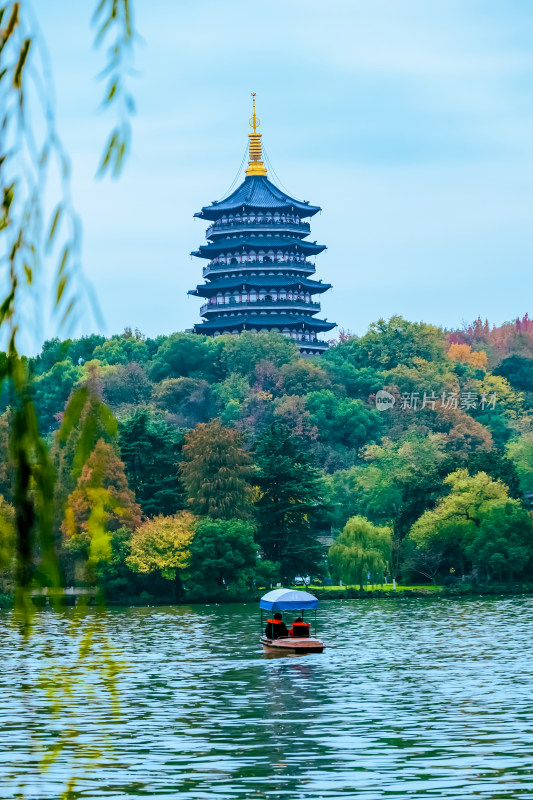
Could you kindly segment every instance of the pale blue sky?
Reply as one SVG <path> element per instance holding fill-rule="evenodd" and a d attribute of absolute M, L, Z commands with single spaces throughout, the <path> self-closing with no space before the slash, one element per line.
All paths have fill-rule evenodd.
<path fill-rule="evenodd" d="M 323 316 L 356 333 L 363 333 L 371 321 L 394 314 L 451 327 L 481 315 L 497 324 L 531 310 L 531 270 L 533 251 L 533 4 L 520 0 L 291 0 L 261 4 L 237 0 L 136 0 L 134 21 L 143 41 L 137 49 L 138 76 L 132 83 L 138 109 L 134 124 L 132 153 L 120 182 L 94 180 L 100 150 L 112 120 L 98 110 L 102 88 L 94 79 L 105 56 L 91 50 L 91 1 L 37 0 L 34 4 L 52 55 L 57 94 L 59 128 L 72 157 L 74 198 L 84 220 L 84 266 L 97 292 L 108 335 L 131 325 L 151 336 L 191 327 L 199 318 L 199 301 L 186 295 L 200 280 L 202 262 L 188 256 L 203 240 L 204 225 L 192 216 L 201 206 L 221 197 L 235 176 L 247 138 L 251 89 L 256 91 L 263 140 L 277 173 L 290 192 L 323 208 L 322 214 L 314 218 L 311 238 L 329 247 L 317 260 L 317 277 L 332 283 L 335 288 L 323 296 Z M 94 331 L 96 325 L 85 320 L 77 333 Z"/>

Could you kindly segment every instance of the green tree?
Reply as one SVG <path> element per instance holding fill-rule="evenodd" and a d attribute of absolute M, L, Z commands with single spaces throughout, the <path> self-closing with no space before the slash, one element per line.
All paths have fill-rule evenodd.
<path fill-rule="evenodd" d="M 211 386 L 206 380 L 188 377 L 170 378 L 164 380 L 155 387 L 154 394 L 154 403 L 156 407 L 171 414 L 175 423 L 182 427 L 193 427 L 202 422 L 207 422 L 212 417 L 214 409 L 214 400 Z"/>
<path fill-rule="evenodd" d="M 10 447 L 11 412 L 9 410 L 0 416 L 0 495 L 9 503 L 13 502 L 14 490 L 14 484 L 16 472 L 16 466 L 13 459 Z"/>
<path fill-rule="evenodd" d="M 282 425 L 275 423 L 262 434 L 255 446 L 255 462 L 257 469 L 257 493 L 256 508 L 258 524 L 257 540 L 267 558 L 280 564 L 281 573 L 284 580 L 291 580 L 299 573 L 320 573 L 323 567 L 323 552 L 317 536 L 325 524 L 325 506 L 322 494 L 322 485 L 319 472 L 312 464 L 301 443 Z"/>
<path fill-rule="evenodd" d="M 519 479 L 522 493 L 533 493 L 533 430 L 522 434 L 518 438 L 510 440 L 507 444 L 506 451 L 508 456 L 515 466 Z"/>
<path fill-rule="evenodd" d="M 333 382 L 343 388 L 347 396 L 351 398 L 367 399 L 385 386 L 386 381 L 384 371 L 373 367 L 358 367 L 341 357 L 343 351 L 337 352 L 341 349 L 337 346 L 332 348 L 323 355 L 322 359 Z"/>
<path fill-rule="evenodd" d="M 213 395 L 222 424 L 230 425 L 241 418 L 246 401 L 250 394 L 250 384 L 248 378 L 232 372 L 224 381 L 217 383 L 213 386 Z"/>
<path fill-rule="evenodd" d="M 390 528 L 385 526 L 377 526 L 364 517 L 356 516 L 348 520 L 345 526 L 329 550 L 329 560 L 334 574 L 339 577 L 347 584 L 359 584 L 361 591 L 368 580 L 368 573 L 370 573 L 372 583 L 382 583 L 384 576 L 388 570 L 392 551 L 392 533 Z"/>
<path fill-rule="evenodd" d="M 253 472 L 250 456 L 242 447 L 242 436 L 238 431 L 221 425 L 218 420 L 208 423 L 199 424 L 194 430 L 187 434 L 183 450 L 184 460 L 180 465 L 180 471 L 191 511 L 200 516 L 208 516 L 214 519 L 245 519 L 250 516 L 252 491 L 250 482 Z"/>
<path fill-rule="evenodd" d="M 500 361 L 502 362 L 493 370 L 493 374 L 505 378 L 515 391 L 533 393 L 533 358 L 516 355 L 512 355 Z"/>
<path fill-rule="evenodd" d="M 500 500 L 490 504 L 483 517 L 479 526 L 465 544 L 465 553 L 475 567 L 486 572 L 486 577 L 490 579 L 491 575 L 496 574 L 501 580 L 505 575 L 511 580 L 516 575 L 524 572 L 531 564 L 533 557 L 533 526 L 530 514 L 521 507 L 516 500 Z"/>
<path fill-rule="evenodd" d="M 329 390 L 333 389 L 331 377 L 321 364 L 311 359 L 299 359 L 283 365 L 281 369 L 281 376 L 283 381 L 284 391 L 286 395 L 303 395 L 313 391 L 319 391 L 324 389 Z"/>
<path fill-rule="evenodd" d="M 237 336 L 231 336 L 227 335 L 219 337 L 222 348 L 220 355 L 226 374 L 235 373 L 246 376 L 251 376 L 257 364 L 262 361 L 267 361 L 278 367 L 298 360 L 299 354 L 295 342 L 279 333 L 271 332 L 263 332 L 255 334 L 250 332 L 244 332 Z"/>
<path fill-rule="evenodd" d="M 91 357 L 109 365 L 126 364 L 133 362 L 138 362 L 145 363 L 148 359 L 148 349 L 143 335 L 137 330 L 134 335 L 129 328 L 121 335 L 115 335 L 105 341 L 94 349 Z"/>
<path fill-rule="evenodd" d="M 168 378 L 192 377 L 213 380 L 220 374 L 220 366 L 219 357 L 221 346 L 220 342 L 211 337 L 192 334 L 176 333 L 166 339 L 161 345 L 153 357 L 151 368 L 151 377 L 154 382 L 158 382 Z"/>
<path fill-rule="evenodd" d="M 0 495 L 0 595 L 6 593 L 14 588 L 16 545 L 15 509 L 11 504 L 7 503 L 3 496 Z"/>
<path fill-rule="evenodd" d="M 322 390 L 318 392 L 311 392 L 306 397 L 306 404 L 310 417 L 310 422 L 318 431 L 319 439 L 330 444 L 338 444 L 351 449 L 358 449 L 376 438 L 380 430 L 380 420 L 378 416 L 378 412 L 365 406 L 360 400 L 347 398 L 339 398 L 330 390 Z"/>
<path fill-rule="evenodd" d="M 257 560 L 257 549 L 253 538 L 254 529 L 251 523 L 240 519 L 214 520 L 204 519 L 198 523 L 190 548 L 191 556 L 188 582 L 191 588 L 191 596 L 212 601 L 221 600 L 241 599 L 252 582 Z"/>
<path fill-rule="evenodd" d="M 510 497 L 520 499 L 522 495 L 519 476 L 515 465 L 511 459 L 507 457 L 500 451 L 495 449 L 489 450 L 480 449 L 470 453 L 467 460 L 467 468 L 470 475 L 472 476 L 479 472 L 484 472 L 495 480 L 501 480 L 508 488 Z"/>
<path fill-rule="evenodd" d="M 119 445 L 129 484 L 144 514 L 151 517 L 160 514 L 169 516 L 184 508 L 185 502 L 184 492 L 179 473 L 179 465 L 182 458 L 182 449 L 185 436 L 183 431 L 154 416 L 145 410 L 138 410 L 132 415 L 121 421 L 119 425 Z"/>
<path fill-rule="evenodd" d="M 46 433 L 59 427 L 58 418 L 63 411 L 75 384 L 81 377 L 81 369 L 74 366 L 70 360 L 55 363 L 49 371 L 38 376 L 33 383 L 33 392 L 41 430 Z"/>
<path fill-rule="evenodd" d="M 131 535 L 130 546 L 130 552 L 126 559 L 127 565 L 136 572 L 147 574 L 158 573 L 165 579 L 173 582 L 175 589 L 175 600 L 180 599 L 183 595 L 183 577 L 189 566 L 191 555 L 191 546 L 197 519 L 187 511 L 182 511 L 172 516 L 159 515 L 142 523 Z"/>
<path fill-rule="evenodd" d="M 444 491 L 442 480 L 449 471 L 458 465 L 446 455 L 444 436 L 437 434 L 422 435 L 412 432 L 395 441 L 385 439 L 381 445 L 371 445 L 364 449 L 365 465 L 339 472 L 326 479 L 332 511 L 332 521 L 335 528 L 340 529 L 350 516 L 359 515 L 367 517 L 376 524 L 388 524 L 393 531 L 392 574 L 397 578 L 400 573 L 403 541 L 412 525 L 427 508 L 432 506 Z"/>
<path fill-rule="evenodd" d="M 152 385 L 147 376 L 145 367 L 133 360 L 125 364 L 119 364 L 106 370 L 102 376 L 102 393 L 104 401 L 112 407 L 118 407 L 126 405 L 143 405 L 149 401 L 152 393 Z"/>
<path fill-rule="evenodd" d="M 457 392 L 459 388 L 459 382 L 450 364 L 443 361 L 428 361 L 419 357 L 415 357 L 409 360 L 413 363 L 409 365 L 401 363 L 383 373 L 384 383 L 388 386 L 395 386 L 399 393 L 409 392 L 417 393 L 421 400 L 425 391 L 429 397 L 433 391 L 438 396 L 442 396 L 443 392 Z"/>
<path fill-rule="evenodd" d="M 357 367 L 371 367 L 385 370 L 394 369 L 399 363 L 408 367 L 413 366 L 415 358 L 420 358 L 430 362 L 445 360 L 445 338 L 441 329 L 424 323 L 412 323 L 399 316 L 393 316 L 387 321 L 381 319 L 371 325 L 369 331 L 360 338 L 354 337 L 336 346 L 334 355 L 327 357 L 338 364 L 343 359 Z"/>
<path fill-rule="evenodd" d="M 447 476 L 444 482 L 450 489 L 450 493 L 439 500 L 434 509 L 425 511 L 412 527 L 409 536 L 418 546 L 423 548 L 437 541 L 447 546 L 448 552 L 458 559 L 463 575 L 467 562 L 472 562 L 476 540 L 480 535 L 482 523 L 494 506 L 502 503 L 509 503 L 520 509 L 520 502 L 509 498 L 507 487 L 500 481 L 495 481 L 482 471 L 471 477 L 466 469 L 459 469 Z"/>

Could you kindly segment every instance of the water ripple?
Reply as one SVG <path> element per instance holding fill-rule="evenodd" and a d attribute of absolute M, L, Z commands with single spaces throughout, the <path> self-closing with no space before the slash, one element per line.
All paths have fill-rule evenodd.
<path fill-rule="evenodd" d="M 115 747 L 94 770 L 89 757 L 76 765 L 78 798 L 190 798 L 194 800 L 356 798 L 371 800 L 382 798 L 533 798 L 533 644 L 533 599 L 527 598 L 481 599 L 326 602 L 319 618 L 328 648 L 323 654 L 267 659 L 258 645 L 259 630 L 256 607 L 242 606 L 113 609 L 96 621 L 127 665 L 119 680 L 123 715 L 117 720 L 109 710 L 95 715 L 91 697 L 82 686 L 77 691 L 83 714 L 77 735 L 46 774 L 40 773 L 35 745 L 51 748 L 62 725 L 68 724 L 50 716 L 47 698 L 37 684 L 36 675 L 48 665 L 38 654 L 42 643 L 52 640 L 66 668 L 73 663 L 73 645 L 66 633 L 68 620 L 43 611 L 38 620 L 34 651 L 26 653 L 7 612 L 0 613 L 2 756 L 0 767 L 0 799 L 11 800 L 20 782 L 30 800 L 56 800 L 72 772 L 72 755 L 81 744 L 93 748 L 108 733 Z"/>

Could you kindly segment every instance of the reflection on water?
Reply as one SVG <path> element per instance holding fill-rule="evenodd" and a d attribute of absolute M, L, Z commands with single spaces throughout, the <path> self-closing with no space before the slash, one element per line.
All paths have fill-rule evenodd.
<path fill-rule="evenodd" d="M 533 797 L 533 598 L 522 599 L 351 601 L 325 603 L 319 617 L 327 648 L 324 653 L 272 659 L 262 653 L 256 606 L 206 606 L 109 610 L 102 624 L 129 666 L 120 677 L 123 711 L 121 720 L 95 718 L 87 702 L 81 739 L 96 740 L 107 728 L 113 733 L 114 751 L 96 775 L 90 771 L 80 780 L 75 798 L 192 798 L 196 800 L 346 798 L 508 798 Z M 26 797 L 32 800 L 57 799 L 70 772 L 65 753 L 43 778 L 38 775 L 32 739 L 51 747 L 56 732 L 38 692 L 27 692 L 35 665 L 22 657 L 20 641 L 10 626 L 10 614 L 0 614 L 0 632 L 2 644 L 0 798 L 14 798 L 15 775 L 26 775 Z M 56 646 L 62 646 L 63 626 L 47 611 L 38 620 L 38 637 L 53 630 Z M 68 664 L 68 642 L 62 647 Z"/>

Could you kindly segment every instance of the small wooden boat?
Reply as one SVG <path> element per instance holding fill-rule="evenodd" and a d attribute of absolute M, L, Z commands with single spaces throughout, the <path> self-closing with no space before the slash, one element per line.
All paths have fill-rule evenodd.
<path fill-rule="evenodd" d="M 260 640 L 265 652 L 270 652 L 275 651 L 280 654 L 284 653 L 322 653 L 324 649 L 324 643 L 320 640 L 312 637 L 302 638 L 284 637 L 286 638 L 269 639 L 263 635 Z"/>
<path fill-rule="evenodd" d="M 316 610 L 318 606 L 318 599 L 310 593 L 298 590 L 281 588 L 272 591 L 263 596 L 260 601 L 261 619 L 261 636 L 260 641 L 265 652 L 282 655 L 288 654 L 322 653 L 324 649 L 324 643 L 317 637 Z M 263 610 L 276 614 L 283 611 L 301 612 L 301 622 L 295 622 L 288 630 L 289 635 L 277 636 L 270 636 L 275 630 L 275 619 L 268 619 L 266 631 L 263 628 Z M 304 621 L 304 612 L 314 610 L 314 636 L 311 635 L 311 626 Z"/>

